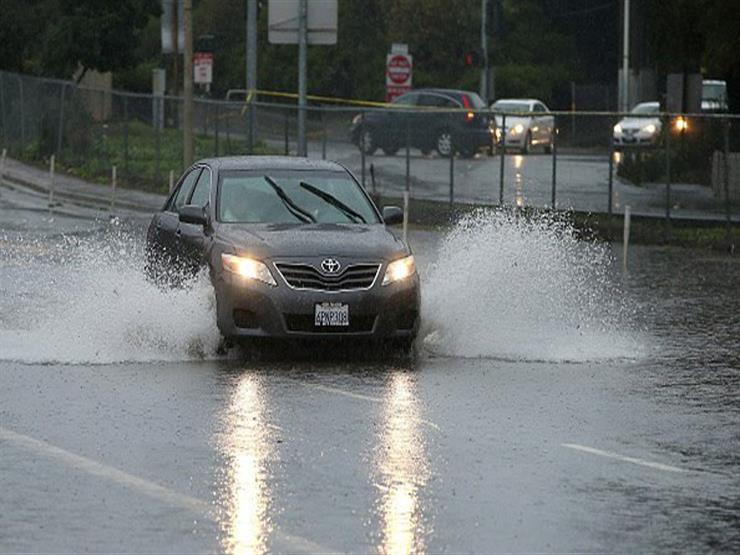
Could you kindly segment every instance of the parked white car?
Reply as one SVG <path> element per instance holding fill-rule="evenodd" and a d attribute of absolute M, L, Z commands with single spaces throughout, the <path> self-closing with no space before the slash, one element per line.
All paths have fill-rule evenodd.
<path fill-rule="evenodd" d="M 554 117 L 544 103 L 535 99 L 500 99 L 491 105 L 496 120 L 497 134 L 497 143 L 508 148 L 519 148 L 522 153 L 528 153 L 533 146 L 543 146 L 546 153 L 551 152 L 555 127 Z M 506 113 L 506 129 L 503 128 L 503 113 Z"/>
<path fill-rule="evenodd" d="M 659 116 L 660 110 L 660 103 L 656 101 L 654 102 L 645 102 L 637 104 L 631 111 L 631 115 L 620 120 L 613 128 L 613 138 L 615 146 L 651 146 L 656 144 L 661 136 L 662 124 Z"/>

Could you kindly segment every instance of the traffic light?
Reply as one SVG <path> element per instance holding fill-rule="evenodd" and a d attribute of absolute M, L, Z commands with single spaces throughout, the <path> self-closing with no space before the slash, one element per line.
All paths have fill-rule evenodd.
<path fill-rule="evenodd" d="M 481 57 L 479 51 L 475 50 L 470 50 L 463 53 L 463 62 L 466 67 L 479 67 L 481 63 Z"/>

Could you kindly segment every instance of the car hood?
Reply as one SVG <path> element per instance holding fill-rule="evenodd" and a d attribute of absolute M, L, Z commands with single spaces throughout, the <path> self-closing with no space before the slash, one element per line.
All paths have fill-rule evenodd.
<path fill-rule="evenodd" d="M 262 259 L 287 258 L 308 258 L 318 256 L 340 256 L 354 259 L 375 260 L 396 258 L 409 252 L 408 247 L 382 224 L 363 225 L 354 224 L 220 224 L 216 232 L 217 240 L 238 253 Z"/>
<path fill-rule="evenodd" d="M 641 129 L 646 126 L 650 124 L 654 124 L 658 130 L 661 126 L 661 122 L 660 118 L 652 117 L 627 117 L 620 120 L 619 123 L 623 129 Z"/>

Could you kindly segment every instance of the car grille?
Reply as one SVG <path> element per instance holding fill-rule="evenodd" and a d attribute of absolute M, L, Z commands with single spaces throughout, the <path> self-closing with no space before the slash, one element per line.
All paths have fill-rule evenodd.
<path fill-rule="evenodd" d="M 314 314 L 284 314 L 287 328 L 290 332 L 325 333 L 354 333 L 371 332 L 377 315 L 364 315 L 358 316 L 352 315 L 349 326 L 315 326 Z"/>
<path fill-rule="evenodd" d="M 336 275 L 329 276 L 321 273 L 312 266 L 305 264 L 294 264 L 280 263 L 275 265 L 281 275 L 290 286 L 296 289 L 307 289 L 329 291 L 369 289 L 377 277 L 380 266 L 379 264 L 357 264 L 346 267 L 343 271 Z"/>

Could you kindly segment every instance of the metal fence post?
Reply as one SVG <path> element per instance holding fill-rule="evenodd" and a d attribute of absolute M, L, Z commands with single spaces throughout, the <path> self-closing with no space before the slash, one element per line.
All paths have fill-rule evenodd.
<path fill-rule="evenodd" d="M 55 177 L 55 156 L 53 153 L 50 157 L 49 172 L 49 180 L 48 203 L 51 212 L 53 208 L 54 199 Z"/>
<path fill-rule="evenodd" d="M 289 153 L 289 112 L 288 108 L 285 109 L 284 128 L 284 154 L 287 156 Z"/>
<path fill-rule="evenodd" d="M 403 196 L 403 211 L 404 215 L 403 224 L 403 240 L 407 242 L 410 204 L 410 139 L 408 117 L 406 117 L 405 130 L 405 161 L 406 165 L 405 186 Z"/>
<path fill-rule="evenodd" d="M 557 128 L 554 128 L 552 134 L 551 148 L 552 152 L 552 179 L 551 202 L 551 207 L 554 211 L 556 207 L 556 192 L 557 158 L 557 139 L 558 132 Z"/>
<path fill-rule="evenodd" d="M 407 116 L 405 127 L 405 186 L 406 196 L 410 195 L 410 133 L 408 121 L 408 117 Z"/>
<path fill-rule="evenodd" d="M 364 190 L 365 187 L 365 154 L 366 146 L 364 142 L 365 137 L 364 118 L 364 113 L 362 118 L 360 126 L 360 141 L 361 163 L 361 183 Z"/>
<path fill-rule="evenodd" d="M 504 177 L 505 167 L 506 137 L 507 133 L 506 126 L 506 114 L 502 114 L 502 119 L 501 150 L 500 169 L 499 192 L 499 205 L 502 206 L 504 197 Z"/>
<path fill-rule="evenodd" d="M 117 166 L 113 164 L 111 172 L 111 197 L 109 211 L 111 213 L 115 210 L 115 206 L 117 183 Z"/>
<path fill-rule="evenodd" d="M 449 175 L 450 179 L 449 194 L 449 208 L 451 214 L 454 202 L 454 164 L 455 154 L 454 147 L 450 154 Z"/>
<path fill-rule="evenodd" d="M 0 71 L 0 123 L 2 124 L 3 132 L 2 136 L 3 140 L 3 144 L 7 142 L 7 134 L 8 134 L 6 122 L 5 98 L 4 89 L 4 72 Z"/>
<path fill-rule="evenodd" d="M 67 85 L 62 83 L 60 96 L 59 115 L 57 134 L 56 153 L 57 157 L 61 157 L 61 154 L 63 142 L 64 111 L 65 94 Z"/>
<path fill-rule="evenodd" d="M 608 168 L 609 166 L 608 177 L 608 207 L 607 212 L 609 221 L 611 222 L 613 211 L 613 184 L 614 162 L 614 153 L 615 155 L 613 133 L 610 139 Z"/>
<path fill-rule="evenodd" d="M 219 142 L 220 120 L 220 104 L 216 102 L 215 106 L 216 116 L 215 114 L 214 133 L 214 154 L 217 158 L 219 155 Z"/>
<path fill-rule="evenodd" d="M 127 178 L 129 177 L 129 135 L 128 112 L 128 99 L 127 95 L 123 95 L 123 106 L 124 128 L 124 173 Z"/>
<path fill-rule="evenodd" d="M 325 111 L 323 107 L 320 109 L 322 128 L 322 159 L 326 161 L 327 139 L 327 128 L 326 124 Z"/>
<path fill-rule="evenodd" d="M 665 211 L 666 225 L 670 228 L 671 220 L 670 222 L 671 214 L 671 164 L 670 117 L 666 117 L 665 124 L 665 164 L 666 164 L 665 168 L 666 174 L 665 178 L 666 182 Z"/>
<path fill-rule="evenodd" d="M 723 120 L 724 142 L 723 171 L 723 177 L 725 197 L 726 225 L 728 247 L 732 250 L 734 250 L 734 243 L 732 243 L 732 234 L 731 213 L 729 187 L 729 182 L 730 162 L 729 158 L 730 154 L 730 122 L 727 118 Z"/>
<path fill-rule="evenodd" d="M 155 175 L 157 182 L 160 182 L 161 174 L 161 133 L 162 131 L 159 126 L 155 130 Z"/>
<path fill-rule="evenodd" d="M 375 164 L 371 163 L 369 169 L 370 176 L 371 182 L 371 187 L 373 199 L 377 201 L 377 196 L 376 181 L 375 176 L 374 165 Z"/>
<path fill-rule="evenodd" d="M 22 77 L 19 74 L 17 77 L 18 81 L 19 91 L 19 103 L 20 111 L 19 109 L 21 143 L 21 147 L 25 147 L 25 113 L 24 90 Z"/>

